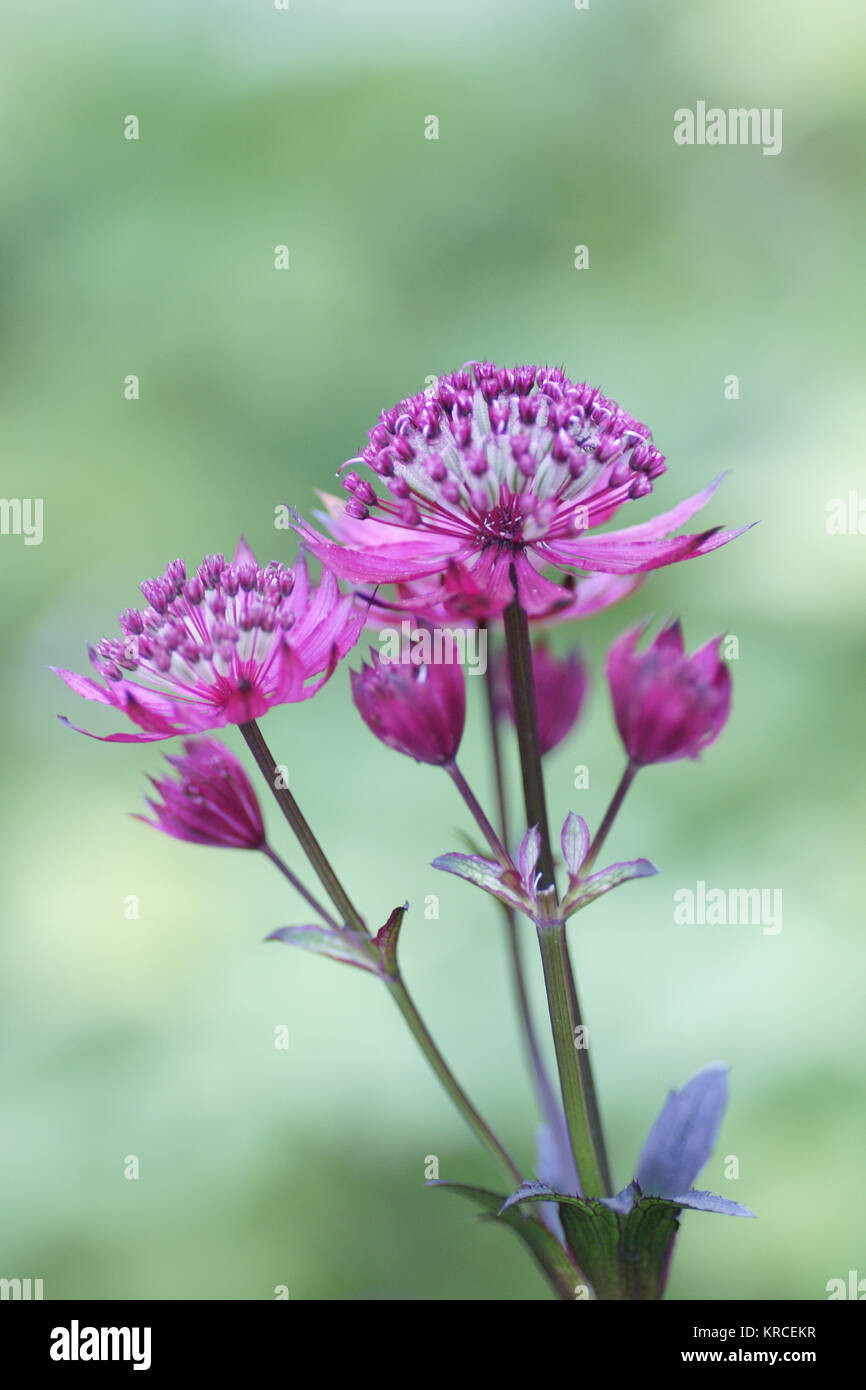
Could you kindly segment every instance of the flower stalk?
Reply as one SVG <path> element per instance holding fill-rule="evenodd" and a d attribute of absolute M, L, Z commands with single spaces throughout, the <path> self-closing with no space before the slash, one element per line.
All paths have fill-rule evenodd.
<path fill-rule="evenodd" d="M 445 765 L 445 769 L 449 774 L 494 855 L 505 868 L 511 868 L 510 856 L 464 776 L 455 761 Z"/>
<path fill-rule="evenodd" d="M 572 986 L 564 923 L 545 924 L 539 923 L 537 929 L 567 1126 L 582 1192 L 585 1197 L 597 1197 L 609 1194 L 610 1184 L 602 1151 L 596 1140 L 597 1113 L 593 1109 L 585 1079 L 587 1069 L 580 1066 L 580 1053 L 585 1050 L 576 997 Z"/>
<path fill-rule="evenodd" d="M 399 970 L 396 975 L 386 977 L 387 987 L 415 1040 L 441 1085 L 483 1144 L 499 1162 L 510 1179 L 519 1183 L 523 1180 L 520 1170 L 505 1148 L 471 1102 L 446 1063 L 421 1016 L 404 982 Z"/>
<path fill-rule="evenodd" d="M 502 1166 L 511 1180 L 523 1181 L 520 1170 L 455 1078 L 438 1048 L 411 997 L 395 960 L 390 969 L 383 968 L 382 955 L 376 942 L 369 934 L 365 923 L 352 903 L 284 780 L 256 722 L 251 721 L 239 727 L 277 802 L 334 905 L 354 935 L 366 943 L 374 969 L 384 980 L 411 1033 L 440 1083 L 482 1143 Z"/>
<path fill-rule="evenodd" d="M 337 930 L 340 925 L 333 916 L 317 898 L 310 892 L 273 848 L 266 842 L 259 848 L 283 875 L 295 890 L 321 919 L 330 927 Z"/>
<path fill-rule="evenodd" d="M 627 793 L 641 766 L 630 759 L 627 764 L 622 776 L 588 852 L 580 873 L 586 876 L 594 863 L 604 844 L 618 814 Z"/>
<path fill-rule="evenodd" d="M 502 904 L 506 928 L 508 952 L 518 1015 L 539 1109 L 552 1133 L 556 1134 L 561 1129 L 562 1119 L 538 1040 L 529 1000 L 515 910 L 506 904 Z M 485 676 L 486 704 L 501 837 L 506 846 L 509 841 L 509 829 L 505 783 L 493 667 L 488 662 Z M 478 627 L 485 628 L 483 621 Z"/>
<path fill-rule="evenodd" d="M 239 725 L 240 730 L 277 802 L 342 921 L 362 935 L 367 935 L 366 925 L 349 898 L 295 799 L 285 782 L 256 722 L 252 720 Z"/>
<path fill-rule="evenodd" d="M 538 935 L 567 1128 L 584 1197 L 608 1195 L 612 1186 L 588 1048 L 582 1045 L 585 1035 L 563 922 L 538 925 Z M 515 584 L 515 598 L 503 613 L 527 818 L 530 825 L 537 825 L 540 835 L 539 867 L 544 885 L 549 885 L 551 915 L 555 917 L 556 889 L 539 745 L 528 618 L 518 599 Z"/>

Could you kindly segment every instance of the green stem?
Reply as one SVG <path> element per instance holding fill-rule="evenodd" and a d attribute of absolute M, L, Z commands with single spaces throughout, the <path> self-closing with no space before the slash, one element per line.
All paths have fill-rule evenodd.
<path fill-rule="evenodd" d="M 539 863 L 543 887 L 555 886 L 555 879 L 542 771 L 528 617 L 516 597 L 504 611 L 504 620 L 508 659 L 528 826 L 537 825 L 541 840 Z"/>
<path fill-rule="evenodd" d="M 494 855 L 501 864 L 508 868 L 513 867 L 508 853 L 455 761 L 445 765 L 445 769 L 450 775 Z"/>
<path fill-rule="evenodd" d="M 362 934 L 367 935 L 366 925 L 344 889 L 296 801 L 287 786 L 256 722 L 250 721 L 239 725 L 240 730 L 277 802 L 342 921 Z"/>
<path fill-rule="evenodd" d="M 251 721 L 239 727 L 286 818 L 335 906 L 346 922 L 365 939 L 372 959 L 379 963 L 379 953 L 359 914 L 352 904 L 296 802 L 278 774 L 278 767 L 256 723 Z M 423 1053 L 441 1084 L 481 1141 L 502 1165 L 518 1186 L 522 1180 L 522 1174 L 505 1149 L 463 1091 L 438 1049 L 408 991 L 398 969 L 381 976 Z"/>
<path fill-rule="evenodd" d="M 509 958 L 511 966 L 513 987 L 530 1070 L 539 1108 L 554 1138 L 560 1134 L 562 1127 L 562 1115 L 544 1062 L 531 1011 L 515 912 L 511 907 L 503 903 L 502 908 L 505 919 Z M 488 659 L 485 674 L 486 702 L 501 835 L 504 845 L 509 844 L 509 832 L 504 770 L 494 685 L 494 669 Z"/>
<path fill-rule="evenodd" d="M 567 1128 L 584 1196 L 610 1195 L 612 1184 L 588 1046 L 575 1047 L 576 1029 L 584 1027 L 563 923 L 552 925 L 539 924 L 539 940 Z M 555 904 L 556 892 L 540 752 L 528 618 L 519 601 L 515 582 L 515 598 L 503 613 L 527 819 L 539 827 L 541 846 L 539 862 L 543 886 L 550 885 L 550 896 Z"/>
<path fill-rule="evenodd" d="M 385 976 L 388 989 L 425 1057 L 445 1090 L 482 1143 L 505 1169 L 510 1179 L 518 1186 L 523 1180 L 521 1172 L 501 1143 L 473 1105 L 451 1071 L 435 1043 L 406 987 L 401 974 Z"/>
<path fill-rule="evenodd" d="M 594 1137 L 594 1118 L 582 1068 L 579 1063 L 579 1053 L 585 1049 L 578 1047 L 576 1030 L 581 1026 L 575 1006 L 575 997 L 570 984 L 564 924 L 538 925 L 538 936 L 566 1120 L 574 1158 L 584 1198 L 609 1195 L 609 1181 L 603 1157 L 598 1153 Z"/>

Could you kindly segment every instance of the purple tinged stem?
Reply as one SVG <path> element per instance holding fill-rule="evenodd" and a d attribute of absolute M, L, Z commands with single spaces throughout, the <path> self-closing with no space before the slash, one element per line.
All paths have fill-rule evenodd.
<path fill-rule="evenodd" d="M 238 726 L 280 808 L 338 912 L 355 932 L 366 939 L 373 959 L 378 958 L 378 952 L 361 917 L 352 904 L 290 791 L 277 780 L 278 767 L 255 720 Z M 421 1050 L 441 1084 L 483 1144 L 503 1166 L 511 1179 L 519 1185 L 523 1179 L 521 1172 L 501 1143 L 473 1105 L 446 1063 L 412 999 L 398 967 L 391 973 L 382 975 L 383 980 Z"/>
<path fill-rule="evenodd" d="M 514 989 L 538 1105 L 553 1136 L 557 1140 L 563 1127 L 562 1115 L 545 1065 L 536 1033 L 527 990 L 520 942 L 514 909 L 503 903 Z M 485 678 L 489 729 L 500 825 L 503 842 L 508 845 L 509 833 L 503 762 L 493 679 L 493 667 L 488 663 Z"/>
<path fill-rule="evenodd" d="M 510 1177 L 519 1186 L 523 1179 L 521 1172 L 507 1151 L 473 1105 L 449 1068 L 425 1024 L 400 974 L 385 978 L 386 984 L 396 1004 L 420 1048 L 443 1087 L 482 1142 L 502 1165 Z"/>
<path fill-rule="evenodd" d="M 279 807 L 293 831 L 342 921 L 364 936 L 368 935 L 366 925 L 349 898 L 290 790 L 283 784 L 279 769 L 255 720 L 240 724 L 239 728 L 276 800 Z"/>
<path fill-rule="evenodd" d="M 605 842 L 626 795 L 641 765 L 633 761 L 629 760 L 600 826 L 591 844 L 580 871 L 581 878 L 586 878 Z"/>
<path fill-rule="evenodd" d="M 284 876 L 296 891 L 321 918 L 326 924 L 337 931 L 340 924 L 304 885 L 278 854 L 277 854 L 266 841 L 260 848 L 262 853 L 270 860 Z"/>
<path fill-rule="evenodd" d="M 504 619 L 515 722 L 518 738 L 525 804 L 529 828 L 537 825 L 541 838 L 539 865 L 542 887 L 555 886 L 555 879 L 543 779 L 528 620 L 526 613 L 516 598 L 504 611 Z M 516 578 L 512 575 L 512 582 L 517 593 Z"/>
<path fill-rule="evenodd" d="M 507 851 L 455 761 L 443 765 L 449 774 L 497 860 L 506 868 L 512 868 L 512 862 Z"/>

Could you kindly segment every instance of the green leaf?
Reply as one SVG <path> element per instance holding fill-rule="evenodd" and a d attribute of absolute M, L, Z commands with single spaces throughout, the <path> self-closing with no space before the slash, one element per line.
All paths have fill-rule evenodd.
<path fill-rule="evenodd" d="M 532 903 L 523 890 L 518 874 L 493 860 L 474 855 L 465 855 L 450 851 L 432 860 L 432 867 L 452 874 L 490 893 L 500 901 L 520 910 L 531 912 Z"/>
<path fill-rule="evenodd" d="M 615 864 L 585 879 L 574 882 L 562 901 L 561 912 L 563 920 L 614 888 L 635 878 L 655 875 L 658 871 L 652 863 L 644 858 Z"/>
<path fill-rule="evenodd" d="M 488 1219 L 498 1221 L 512 1229 L 526 1245 L 545 1276 L 559 1297 L 565 1300 L 572 1300 L 580 1283 L 581 1275 L 566 1251 L 550 1230 L 539 1221 L 516 1208 L 502 1211 L 506 1195 L 485 1189 L 443 1180 L 431 1181 L 427 1186 L 444 1188 L 464 1197 L 482 1210 Z"/>
<path fill-rule="evenodd" d="M 556 1201 L 569 1247 L 599 1300 L 661 1300 L 666 1280 L 671 1246 L 679 1226 L 677 1206 L 668 1199 L 643 1196 L 635 1186 L 632 1208 L 627 1212 L 614 1210 L 603 1201 L 554 1193 L 545 1184 L 523 1184 L 508 1201 L 517 1204 L 536 1201 Z"/>
<path fill-rule="evenodd" d="M 269 935 L 266 940 L 277 940 L 362 969 L 375 974 L 379 973 L 376 960 L 361 939 L 347 929 L 338 930 L 318 925 L 281 927 Z"/>
<path fill-rule="evenodd" d="M 658 1300 L 662 1297 L 667 1276 L 671 1248 L 679 1226 L 676 1207 L 665 1199 L 641 1196 L 636 1201 L 633 1210 L 624 1219 L 620 1242 L 621 1291 L 616 1297 L 634 1300 Z"/>

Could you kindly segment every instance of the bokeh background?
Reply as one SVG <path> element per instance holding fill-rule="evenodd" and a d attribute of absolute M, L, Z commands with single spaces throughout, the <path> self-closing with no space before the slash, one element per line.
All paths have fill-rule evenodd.
<path fill-rule="evenodd" d="M 423 1189 L 425 1156 L 437 1155 L 442 1176 L 495 1184 L 496 1173 L 437 1087 L 374 980 L 261 940 L 304 913 L 263 859 L 178 844 L 128 818 L 165 749 L 95 744 L 58 724 L 57 713 L 109 730 L 45 669 L 49 663 L 85 669 L 84 643 L 115 630 L 116 614 L 169 559 L 232 548 L 241 527 L 261 558 L 289 558 L 294 544 L 272 524 L 278 502 L 308 508 L 384 407 L 469 358 L 560 362 L 650 423 L 671 469 L 636 521 L 732 470 L 706 522 L 762 524 L 715 556 L 657 573 L 626 606 L 557 638 L 581 644 L 596 673 L 587 717 L 548 767 L 551 813 L 600 817 L 622 763 L 600 670 L 607 642 L 627 621 L 679 612 L 692 645 L 721 630 L 739 637 L 734 714 L 723 738 L 701 761 L 646 772 L 625 806 L 610 849 L 654 859 L 661 875 L 605 899 L 572 934 L 617 1175 L 624 1182 L 665 1093 L 711 1059 L 732 1064 L 731 1107 L 702 1184 L 752 1206 L 757 1222 L 686 1216 L 669 1297 L 823 1299 L 828 1279 L 866 1273 L 861 1183 L 864 1147 L 863 535 L 827 533 L 827 504 L 863 485 L 863 11 L 852 3 L 601 4 L 577 12 L 568 0 L 312 3 L 99 0 L 7 7 L 2 62 L 3 495 L 44 498 L 44 543 L 0 537 L 3 701 L 0 1275 L 43 1278 L 46 1297 L 269 1299 L 278 1284 L 300 1299 L 542 1299 L 548 1291 L 509 1231 L 475 1223 L 456 1198 Z M 501 931 L 493 906 L 428 866 L 466 824 L 448 779 L 378 747 L 351 708 L 345 667 L 315 702 L 272 712 L 266 730 L 308 815 L 373 923 L 408 897 L 404 967 L 426 1017 L 468 1090 L 528 1167 L 535 1121 L 512 1013 Z M 696 103 L 783 108 L 784 151 L 675 146 L 672 112 Z M 711 886 L 783 889 L 784 928 L 676 926 L 672 893 L 701 879 Z M 488 800 L 480 692 L 474 690 L 464 768 Z M 292 856 L 283 826 L 267 806 L 275 843 Z M 590 789 L 573 790 L 575 764 L 590 766 Z M 140 140 L 122 138 L 126 115 L 140 117 Z M 423 918 L 428 893 L 441 895 L 440 919 Z M 278 243 L 290 246 L 290 270 L 273 269 Z M 590 269 L 574 269 L 574 245 L 589 246 Z M 128 373 L 140 376 L 140 400 L 123 398 Z M 124 1178 L 125 1156 L 139 1157 L 139 1181 Z M 726 375 L 739 376 L 739 400 L 724 398 Z M 289 1051 L 274 1049 L 276 1026 L 289 1028 Z M 439 117 L 439 140 L 424 139 L 426 116 Z M 725 1179 L 725 1156 L 739 1157 L 739 1180 Z M 124 918 L 127 895 L 139 896 L 139 920 Z"/>

